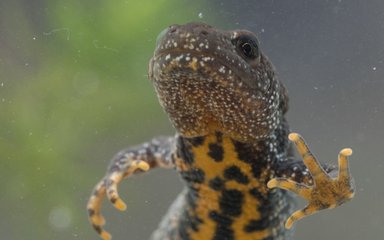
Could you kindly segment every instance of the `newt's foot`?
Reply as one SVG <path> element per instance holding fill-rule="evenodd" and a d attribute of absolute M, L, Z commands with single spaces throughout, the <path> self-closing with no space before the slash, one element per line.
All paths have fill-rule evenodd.
<path fill-rule="evenodd" d="M 126 205 L 123 200 L 119 196 L 117 186 L 123 179 L 133 174 L 136 170 L 147 171 L 150 167 L 148 163 L 141 160 L 134 160 L 129 157 L 121 160 L 118 165 L 111 167 L 106 176 L 96 185 L 90 198 L 87 205 L 89 219 L 93 227 L 104 240 L 111 240 L 111 235 L 101 227 L 106 223 L 103 217 L 100 212 L 102 201 L 106 194 L 111 203 L 118 209 L 122 211 L 126 210 Z"/>
<path fill-rule="evenodd" d="M 345 148 L 340 151 L 338 158 L 339 169 L 337 178 L 331 178 L 324 170 L 312 154 L 301 136 L 296 133 L 289 134 L 289 139 L 294 142 L 301 156 L 313 179 L 313 185 L 309 186 L 305 184 L 296 182 L 285 178 L 277 178 L 270 180 L 267 185 L 269 189 L 277 187 L 283 189 L 289 190 L 299 195 L 308 201 L 308 205 L 304 208 L 293 213 L 287 220 L 285 226 L 287 229 L 291 228 L 294 222 L 299 220 L 304 217 L 312 214 L 323 209 L 333 208 L 340 205 L 354 197 L 354 187 L 353 180 L 350 174 L 349 170 L 347 157 L 352 154 L 352 150 L 349 148 Z"/>

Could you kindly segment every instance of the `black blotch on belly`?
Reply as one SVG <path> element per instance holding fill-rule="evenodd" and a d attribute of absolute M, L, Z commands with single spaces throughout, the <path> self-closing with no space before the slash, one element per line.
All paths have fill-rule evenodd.
<path fill-rule="evenodd" d="M 208 146 L 209 150 L 208 154 L 213 160 L 217 162 L 221 162 L 223 159 L 224 154 L 224 150 L 222 146 L 216 143 L 210 143 Z"/>
<path fill-rule="evenodd" d="M 216 222 L 216 227 L 213 239 L 211 240 L 234 240 L 234 233 L 231 227 L 231 226 L 233 222 L 232 218 L 229 217 L 219 213 L 216 211 L 210 211 L 209 216 L 212 220 Z"/>
<path fill-rule="evenodd" d="M 247 163 L 256 163 L 255 158 L 255 154 L 252 150 L 250 146 L 244 143 L 239 142 L 237 141 L 233 141 L 233 143 L 234 147 L 239 159 L 240 160 Z"/>
<path fill-rule="evenodd" d="M 221 211 L 224 215 L 232 216 L 235 217 L 240 215 L 242 211 L 242 207 L 244 200 L 244 194 L 241 192 L 237 190 L 224 190 L 222 191 L 222 195 L 220 198 L 219 203 Z"/>
<path fill-rule="evenodd" d="M 187 184 L 192 185 L 195 183 L 203 183 L 205 179 L 205 175 L 204 171 L 198 168 L 194 168 L 188 171 L 180 171 L 181 176 L 184 178 L 187 183 Z"/>
<path fill-rule="evenodd" d="M 214 190 L 218 191 L 223 189 L 224 187 L 224 181 L 223 179 L 219 177 L 216 177 L 212 179 L 209 182 L 209 187 Z"/>
<path fill-rule="evenodd" d="M 263 171 L 262 166 L 258 165 L 252 165 L 252 173 L 254 178 L 259 179 L 261 175 L 261 174 Z"/>
<path fill-rule="evenodd" d="M 239 167 L 235 166 L 230 166 L 224 170 L 224 177 L 228 180 L 234 180 L 240 183 L 244 184 L 248 184 L 249 182 L 249 178 L 243 173 Z"/>
<path fill-rule="evenodd" d="M 203 145 L 205 138 L 206 137 L 203 136 L 199 137 L 194 137 L 189 139 L 189 141 L 194 147 L 198 147 L 202 145 Z"/>
<path fill-rule="evenodd" d="M 191 164 L 194 162 L 194 155 L 192 151 L 191 144 L 191 143 L 187 142 L 189 141 L 185 139 L 181 137 L 179 137 L 177 143 L 177 155 L 184 160 L 184 162 L 190 165 Z"/>
<path fill-rule="evenodd" d="M 244 231 L 247 232 L 261 231 L 269 227 L 269 223 L 268 219 L 262 219 L 258 220 L 250 220 L 246 226 L 244 227 Z"/>

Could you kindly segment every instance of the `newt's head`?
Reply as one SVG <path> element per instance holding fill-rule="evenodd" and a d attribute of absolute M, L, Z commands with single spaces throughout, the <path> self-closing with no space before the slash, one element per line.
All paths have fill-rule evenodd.
<path fill-rule="evenodd" d="M 149 65 L 149 77 L 153 82 L 162 106 L 169 116 L 174 126 L 181 135 L 187 137 L 196 137 L 219 131 L 239 141 L 249 142 L 264 138 L 269 135 L 277 127 L 286 108 L 285 90 L 281 83 L 276 79 L 273 66 L 260 50 L 258 41 L 254 34 L 244 30 L 222 31 L 201 23 L 190 23 L 185 25 L 173 25 L 161 32 L 158 37 L 156 49 Z"/>

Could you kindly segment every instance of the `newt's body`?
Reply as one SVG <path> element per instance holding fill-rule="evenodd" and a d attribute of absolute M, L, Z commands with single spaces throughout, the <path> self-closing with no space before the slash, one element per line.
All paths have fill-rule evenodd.
<path fill-rule="evenodd" d="M 186 240 L 266 240 L 289 239 L 290 233 L 289 229 L 294 221 L 322 209 L 335 207 L 354 196 L 346 158 L 352 153 L 350 149 L 341 150 L 339 157 L 339 175 L 334 180 L 327 175 L 333 170 L 327 167 L 321 168 L 311 154 L 299 134 L 289 134 L 289 129 L 284 116 L 288 108 L 288 98 L 281 82 L 277 80 L 273 67 L 269 61 L 260 51 L 256 37 L 248 31 L 221 31 L 204 24 L 191 23 L 183 26 L 174 25 L 162 32 L 158 39 L 158 44 L 150 64 L 149 76 L 153 81 L 161 104 L 178 132 L 175 138 L 156 138 L 149 142 L 138 147 L 125 150 L 115 156 L 105 177 L 96 187 L 89 201 L 88 209 L 91 222 L 98 233 L 106 240 L 111 236 L 100 227 L 105 223 L 100 213 L 101 200 L 106 194 L 116 208 L 125 209 L 125 205 L 119 197 L 117 191 L 117 184 L 124 178 L 132 174 L 160 166 L 176 169 L 186 183 L 186 187 L 152 236 L 153 240 L 179 239 Z M 281 189 L 287 189 L 305 198 L 309 203 L 307 207 L 293 214 L 293 202 L 288 191 Z M 292 153 L 292 145 L 288 141 L 288 136 L 295 144 L 304 161 L 295 158 Z"/>

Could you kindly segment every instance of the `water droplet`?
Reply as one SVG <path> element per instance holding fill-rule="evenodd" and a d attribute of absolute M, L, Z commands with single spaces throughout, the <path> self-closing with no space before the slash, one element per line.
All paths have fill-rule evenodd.
<path fill-rule="evenodd" d="M 70 226 L 72 219 L 72 215 L 71 210 L 67 207 L 60 206 L 52 209 L 49 214 L 49 218 L 48 219 L 51 226 L 56 230 L 61 231 L 66 229 Z"/>

